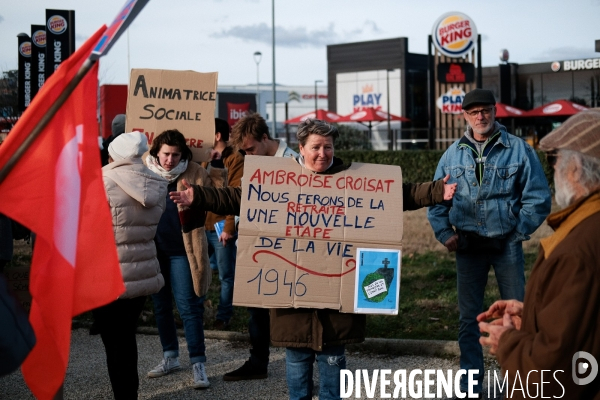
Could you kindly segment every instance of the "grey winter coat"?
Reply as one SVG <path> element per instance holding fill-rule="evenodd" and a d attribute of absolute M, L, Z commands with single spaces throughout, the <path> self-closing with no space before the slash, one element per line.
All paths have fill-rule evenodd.
<path fill-rule="evenodd" d="M 156 256 L 156 250 L 154 238 L 159 220 L 165 208 L 167 189 L 167 181 L 163 178 L 146 167 L 140 158 L 135 158 L 112 162 L 102 168 L 104 184 L 112 214 L 113 227 L 119 260 L 126 291 L 119 298 L 133 298 L 158 292 L 165 285 Z"/>

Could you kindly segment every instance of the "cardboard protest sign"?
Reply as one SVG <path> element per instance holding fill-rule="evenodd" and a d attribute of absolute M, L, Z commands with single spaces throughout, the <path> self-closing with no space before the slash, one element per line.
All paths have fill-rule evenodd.
<path fill-rule="evenodd" d="M 126 132 L 140 131 L 145 133 L 150 143 L 163 131 L 171 129 L 177 129 L 185 136 L 187 144 L 192 151 L 194 161 L 208 161 L 214 140 L 215 128 L 214 122 L 217 86 L 217 73 L 201 73 L 193 71 L 181 71 L 146 69 L 133 69 L 131 73 L 126 112 Z"/>
<path fill-rule="evenodd" d="M 355 279 L 357 248 L 400 250 L 402 238 L 402 179 L 400 167 L 354 163 L 345 171 L 332 175 L 315 174 L 303 168 L 291 158 L 246 156 L 244 168 L 234 295 L 234 305 L 273 308 L 325 308 L 338 309 L 344 312 L 353 312 L 356 288 Z"/>

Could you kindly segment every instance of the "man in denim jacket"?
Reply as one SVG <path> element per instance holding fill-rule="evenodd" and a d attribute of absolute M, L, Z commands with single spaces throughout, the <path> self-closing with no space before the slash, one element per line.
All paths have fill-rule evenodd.
<path fill-rule="evenodd" d="M 490 266 L 494 269 L 502 299 L 517 299 L 522 302 L 524 295 L 524 261 L 522 244 L 539 226 L 550 212 L 551 197 L 547 180 L 537 154 L 525 141 L 508 133 L 505 127 L 495 121 L 495 98 L 490 90 L 476 89 L 466 94 L 462 105 L 464 117 L 468 125 L 464 137 L 452 144 L 444 154 L 439 162 L 434 179 L 441 179 L 447 174 L 451 175 L 450 182 L 459 184 L 453 201 L 448 201 L 429 208 L 428 218 L 438 240 L 447 247 L 450 252 L 456 251 L 458 299 L 460 312 L 459 343 L 461 352 L 460 363 L 461 370 L 477 369 L 475 392 L 481 392 L 484 373 L 482 348 L 479 342 L 480 334 L 476 317 L 482 310 L 484 293 Z M 461 390 L 466 393 L 468 386 L 467 375 L 462 375 Z"/>

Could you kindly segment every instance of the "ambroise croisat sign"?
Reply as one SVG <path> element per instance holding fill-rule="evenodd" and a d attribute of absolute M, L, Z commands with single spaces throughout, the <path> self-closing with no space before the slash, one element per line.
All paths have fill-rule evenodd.
<path fill-rule="evenodd" d="M 331 175 L 315 174 L 303 168 L 292 159 L 271 157 L 246 156 L 244 169 L 234 292 L 234 305 L 270 308 L 329 308 L 352 313 L 397 313 L 400 276 L 400 255 L 403 227 L 402 175 L 400 167 L 396 166 L 353 163 L 347 170 Z"/>

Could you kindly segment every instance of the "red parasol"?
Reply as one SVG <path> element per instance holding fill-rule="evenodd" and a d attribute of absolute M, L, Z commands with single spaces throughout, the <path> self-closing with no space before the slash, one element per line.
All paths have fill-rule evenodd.
<path fill-rule="evenodd" d="M 372 107 L 368 107 L 353 113 L 349 115 L 342 117 L 339 122 L 382 122 L 388 120 L 388 113 L 382 110 L 377 110 Z M 408 118 L 397 116 L 393 114 L 389 114 L 390 121 L 398 121 L 407 122 L 411 121 Z"/>
<path fill-rule="evenodd" d="M 495 108 L 496 106 L 496 118 L 504 118 L 519 117 L 523 117 L 527 116 L 527 111 L 523 110 L 501 103 L 496 103 Z"/>
<path fill-rule="evenodd" d="M 390 121 L 398 121 L 407 122 L 411 121 L 407 118 L 388 113 L 382 110 L 377 110 L 372 107 L 366 107 L 361 110 L 345 116 L 341 118 L 339 122 L 357 122 L 366 125 L 365 122 L 368 122 L 369 135 L 371 132 L 372 126 L 372 122 L 381 122 L 388 121 L 388 115 Z"/>
<path fill-rule="evenodd" d="M 332 123 L 336 123 L 340 121 L 342 117 L 339 115 L 333 112 L 321 109 L 318 109 L 316 112 L 314 111 L 304 114 L 288 120 L 284 121 L 285 124 L 298 124 L 310 118 L 315 119 L 321 120 Z"/>
<path fill-rule="evenodd" d="M 567 100 L 558 100 L 528 111 L 526 114 L 527 117 L 534 117 L 557 116 L 570 116 L 575 114 L 581 111 L 587 110 L 589 108 Z"/>

